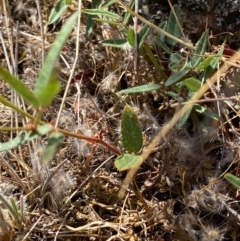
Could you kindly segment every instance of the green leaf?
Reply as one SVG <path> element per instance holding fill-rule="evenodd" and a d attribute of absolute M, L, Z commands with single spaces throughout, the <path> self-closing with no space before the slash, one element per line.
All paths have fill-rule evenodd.
<path fill-rule="evenodd" d="M 203 62 L 199 64 L 195 69 L 197 71 L 202 70 L 206 68 L 210 65 L 210 63 L 213 59 L 215 57 L 212 56 L 210 56 L 208 57 L 202 61 Z"/>
<path fill-rule="evenodd" d="M 222 45 L 218 52 L 216 57 L 214 57 L 214 59 L 210 62 L 210 66 L 211 66 L 213 70 L 217 67 L 221 58 L 223 54 L 224 49 L 224 45 L 223 47 Z"/>
<path fill-rule="evenodd" d="M 109 40 L 105 40 L 101 41 L 102 44 L 106 46 L 121 48 L 123 48 L 123 47 L 127 42 L 127 40 L 125 39 L 107 39 Z"/>
<path fill-rule="evenodd" d="M 148 55 L 154 66 L 163 79 L 165 79 L 166 81 L 167 77 L 163 70 L 162 71 L 162 67 L 159 64 L 157 60 L 153 54 L 150 47 L 149 46 L 145 41 L 144 46 L 145 50 L 147 51 Z"/>
<path fill-rule="evenodd" d="M 117 21 L 119 22 L 115 22 L 110 20 L 95 18 L 93 16 L 92 20 L 99 22 L 106 23 L 110 25 L 117 25 L 121 27 L 125 27 L 124 26 L 121 22 Z"/>
<path fill-rule="evenodd" d="M 126 25 L 127 25 L 131 17 L 131 13 L 128 11 L 127 11 L 124 16 L 123 20 L 123 24 Z M 133 9 L 133 8 L 135 4 L 135 0 L 131 0 L 130 5 L 129 3 L 129 8 L 132 9 Z"/>
<path fill-rule="evenodd" d="M 174 99 L 178 101 L 180 100 L 179 95 L 180 94 L 170 91 L 169 91 L 166 93 Z"/>
<path fill-rule="evenodd" d="M 192 109 L 192 107 L 190 107 L 183 115 L 179 120 L 177 124 L 177 129 L 180 129 L 178 130 L 182 129 L 183 125 L 185 124 L 189 117 L 191 113 Z"/>
<path fill-rule="evenodd" d="M 224 178 L 233 185 L 237 188 L 240 189 L 240 178 L 237 177 L 229 173 L 228 173 L 224 175 Z"/>
<path fill-rule="evenodd" d="M 181 55 L 177 53 L 172 53 L 170 56 L 170 61 L 175 64 L 179 64 L 183 59 L 182 55 Z"/>
<path fill-rule="evenodd" d="M 187 65 L 185 65 L 183 69 L 182 69 L 178 72 L 170 76 L 165 83 L 165 86 L 169 86 L 173 84 L 174 84 L 180 80 L 191 70 L 189 62 Z"/>
<path fill-rule="evenodd" d="M 214 73 L 215 69 L 218 65 L 222 56 L 224 50 L 224 46 L 221 46 L 221 47 L 218 52 L 217 55 L 217 57 L 214 57 L 210 63 L 210 65 L 205 69 L 203 78 L 205 79 L 210 78 L 213 73 Z"/>
<path fill-rule="evenodd" d="M 151 29 L 148 25 L 144 25 L 141 29 L 137 34 L 138 49 L 140 49 L 142 46 L 144 42 L 147 38 L 149 35 L 150 29 Z"/>
<path fill-rule="evenodd" d="M 13 212 L 13 215 L 16 221 L 20 220 L 19 219 L 19 215 L 18 208 L 16 202 L 12 196 L 9 197 Z"/>
<path fill-rule="evenodd" d="M 141 156 L 129 154 L 125 154 L 121 156 L 120 156 L 116 159 L 114 163 L 117 169 L 121 172 L 121 171 L 125 171 L 131 169 L 135 167 L 138 167 L 141 163 Z"/>
<path fill-rule="evenodd" d="M 66 3 L 66 0 L 61 0 L 57 2 L 56 6 L 52 10 L 50 14 L 48 22 L 50 23 L 48 24 L 51 24 L 58 20 L 60 17 L 68 7 L 69 3 Z"/>
<path fill-rule="evenodd" d="M 166 41 L 161 40 L 161 38 L 159 37 L 155 37 L 155 42 L 157 45 L 158 46 L 164 50 L 167 54 L 171 54 L 171 50 L 167 45 L 165 42 Z"/>
<path fill-rule="evenodd" d="M 212 111 L 198 104 L 195 104 L 194 106 L 194 110 L 197 112 L 202 114 L 215 120 L 222 121 L 222 119 L 219 115 Z"/>
<path fill-rule="evenodd" d="M 64 136 L 63 134 L 58 132 L 54 132 L 49 135 L 49 137 L 47 145 L 43 152 L 41 160 L 41 162 L 46 163 L 47 163 L 51 160 L 52 160 L 57 151 L 57 150 L 62 144 L 64 140 Z"/>
<path fill-rule="evenodd" d="M 171 62 L 171 63 L 168 64 L 168 68 L 173 72 L 176 73 L 174 72 L 178 72 L 182 70 L 186 64 L 183 62 L 181 62 L 177 64 Z"/>
<path fill-rule="evenodd" d="M 49 81 L 45 89 L 46 90 L 43 90 L 39 97 L 39 101 L 42 105 L 46 106 L 50 105 L 55 96 L 58 94 L 61 88 L 61 86 L 59 82 L 56 77 L 57 76 L 52 76 Z"/>
<path fill-rule="evenodd" d="M 172 35 L 180 39 L 183 37 L 181 27 L 182 29 L 183 23 L 183 15 L 181 9 L 178 5 L 174 5 L 174 8 L 178 22 L 177 21 L 172 11 L 170 13 L 169 17 L 167 21 L 167 26 L 166 31 Z M 170 38 L 167 38 L 167 43 L 173 46 L 177 43 L 177 41 Z M 178 24 L 179 21 L 180 27 Z"/>
<path fill-rule="evenodd" d="M 17 221 L 18 220 L 16 220 L 18 216 L 16 214 L 14 209 L 11 204 L 12 203 L 8 201 L 4 195 L 3 196 L 1 192 L 0 194 L 0 199 L 2 202 L 6 207 L 9 211 L 14 219 Z"/>
<path fill-rule="evenodd" d="M 52 130 L 52 125 L 50 124 L 43 124 L 45 125 L 37 126 L 37 128 L 36 132 L 40 135 L 43 136 L 41 135 L 46 135 L 48 133 Z"/>
<path fill-rule="evenodd" d="M 129 29 L 127 36 L 127 39 L 129 43 L 133 48 L 135 43 L 135 39 L 134 30 L 133 29 Z"/>
<path fill-rule="evenodd" d="M 197 47 L 196 45 L 196 49 L 193 56 L 191 60 L 191 64 L 193 68 L 197 67 L 199 65 L 203 58 L 203 56 L 205 53 L 207 47 L 208 41 L 208 30 L 206 30 L 202 35 L 198 42 Z"/>
<path fill-rule="evenodd" d="M 89 15 L 87 19 L 86 33 L 87 35 L 91 34 L 91 33 L 93 30 L 95 23 L 94 19 L 95 17 L 96 19 L 97 15 Z M 92 0 L 91 3 L 91 8 L 94 9 L 98 8 L 100 6 L 101 2 L 101 0 Z"/>
<path fill-rule="evenodd" d="M 12 75 L 6 70 L 4 68 L 0 67 L 0 75 L 15 91 L 29 103 L 33 105 L 34 107 L 38 107 L 39 105 L 38 99 L 35 96 L 21 81 Z"/>
<path fill-rule="evenodd" d="M 3 143 L 0 144 L 0 152 L 3 151 L 9 150 L 16 147 L 21 144 L 23 144 L 29 141 L 33 140 L 37 138 L 41 135 L 44 135 L 48 133 L 52 128 L 53 127 L 49 124 L 47 124 L 45 125 L 39 126 L 37 129 L 37 131 L 30 132 L 26 134 L 21 136 L 17 136 L 17 137 L 7 142 Z"/>
<path fill-rule="evenodd" d="M 141 128 L 136 115 L 133 110 L 133 109 L 126 105 L 123 111 L 122 118 L 121 126 L 122 142 L 123 145 L 126 150 L 131 153 L 140 151 L 140 148 L 141 150 L 143 144 L 143 140 Z"/>
<path fill-rule="evenodd" d="M 28 133 L 27 135 L 19 136 L 7 142 L 3 143 L 0 144 L 0 151 L 4 151 L 9 150 L 18 146 L 18 145 L 26 143 L 30 138 L 30 134 Z M 36 139 L 39 136 L 36 132 L 35 135 Z"/>
<path fill-rule="evenodd" d="M 116 0 L 106 0 L 101 7 L 102 8 L 106 8 L 110 6 L 115 3 L 116 3 Z M 92 7 L 95 8 L 97 7 Z M 101 4 L 101 1 L 100 2 Z"/>
<path fill-rule="evenodd" d="M 164 21 L 159 24 L 159 28 L 167 32 L 167 21 Z M 164 34 L 158 34 L 160 35 L 156 38 L 159 38 L 161 41 L 166 42 L 166 38 Z"/>
<path fill-rule="evenodd" d="M 148 85 L 143 85 L 139 86 L 126 89 L 122 90 L 117 93 L 121 94 L 128 94 L 137 93 L 148 92 L 160 89 L 161 87 L 161 85 L 157 84 L 146 84 Z"/>
<path fill-rule="evenodd" d="M 108 17 L 114 19 L 120 20 L 122 18 L 117 14 L 106 10 L 100 9 L 85 9 L 81 11 L 83 12 L 90 15 L 100 15 Z"/>
<path fill-rule="evenodd" d="M 201 81 L 197 79 L 190 77 L 192 78 L 188 78 L 184 80 L 184 83 L 187 88 L 192 91 L 198 91 L 201 87 Z"/>
<path fill-rule="evenodd" d="M 47 56 L 45 61 L 41 70 L 35 86 L 34 93 L 36 97 L 39 97 L 46 88 L 48 84 L 54 69 L 55 63 L 59 56 L 62 48 L 73 28 L 78 17 L 78 12 L 75 12 L 75 13 L 71 15 L 63 26 Z"/>

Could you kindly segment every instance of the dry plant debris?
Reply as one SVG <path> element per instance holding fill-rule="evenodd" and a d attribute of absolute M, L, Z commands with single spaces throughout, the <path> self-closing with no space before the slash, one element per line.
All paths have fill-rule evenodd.
<path fill-rule="evenodd" d="M 0 210 L 0 240 L 90 240 L 169 241 L 173 240 L 230 241 L 240 240 L 239 192 L 222 177 L 227 172 L 239 176 L 239 111 L 240 73 L 238 67 L 239 59 L 235 59 L 231 68 L 219 77 L 217 82 L 197 103 L 207 110 L 220 116 L 221 120 L 192 112 L 181 128 L 174 127 L 154 149 L 140 168 L 127 189 L 124 199 L 117 198 L 127 172 L 119 172 L 114 165 L 115 156 L 125 153 L 121 140 L 121 118 L 124 107 L 127 103 L 137 116 L 143 135 L 143 145 L 142 149 L 146 149 L 158 132 L 172 117 L 177 109 L 189 100 L 189 91 L 183 84 L 164 86 L 164 76 L 169 77 L 176 72 L 176 65 L 186 63 L 191 58 L 193 51 L 178 44 L 170 48 L 174 57 L 185 56 L 180 60 L 170 60 L 170 54 L 155 42 L 156 32 L 151 30 L 145 40 L 150 45 L 154 55 L 164 72 L 162 76 L 144 48 L 139 49 L 137 57 L 129 43 L 122 48 L 101 45 L 101 40 L 122 39 L 126 37 L 126 30 L 134 25 L 132 18 L 127 22 L 127 26 L 96 22 L 91 34 L 86 34 L 88 15 L 82 12 L 80 31 L 75 26 L 63 49 L 55 67 L 62 89 L 50 106 L 44 110 L 42 120 L 53 125 L 58 117 L 60 106 L 64 104 L 58 123 L 59 128 L 81 135 L 92 137 L 91 141 L 76 139 L 74 135 L 66 137 L 63 144 L 51 161 L 43 164 L 40 159 L 47 142 L 47 136 L 30 141 L 22 145 L 0 153 L 0 193 L 1 197 Z M 1 45 L 0 54 L 1 66 L 19 78 L 32 90 L 43 62 L 64 23 L 78 9 L 80 2 L 72 1 L 67 9 L 55 23 L 48 25 L 48 18 L 58 1 L 12 0 L 3 0 L 0 4 L 0 37 Z M 183 29 L 193 47 L 207 27 L 213 32 L 208 39 L 208 50 L 216 54 L 226 38 L 228 46 L 224 46 L 225 59 L 231 58 L 239 46 L 239 1 L 171 1 L 182 8 Z M 4 143 L 18 136 L 24 135 L 25 131 L 1 131 L 6 127 L 23 127 L 30 123 L 28 119 L 1 103 L 0 108 L 1 123 L 0 142 Z M 171 9 L 169 1 L 153 2 L 141 1 L 139 13 L 157 25 L 167 20 Z M 15 93 L 11 86 L 1 80 L 0 91 L 2 95 L 23 110 L 34 115 L 36 110 Z M 159 90 L 129 95 L 119 95 L 118 91 L 137 86 L 146 85 L 150 83 L 155 83 L 165 87 Z M 63 98 L 75 59 L 76 43 L 80 43 L 78 57 L 66 98 Z M 117 2 L 108 8 L 123 18 L 125 11 Z M 82 10 L 91 8 L 92 1 L 82 1 Z M 199 72 L 191 70 L 192 77 L 199 78 Z M 97 138 L 110 145 L 98 145 Z M 221 34 L 226 37 L 216 39 L 213 35 Z M 139 21 L 138 30 L 144 28 L 144 24 Z M 222 26 L 227 23 L 227 30 Z M 228 32 L 228 40 L 224 32 Z"/>

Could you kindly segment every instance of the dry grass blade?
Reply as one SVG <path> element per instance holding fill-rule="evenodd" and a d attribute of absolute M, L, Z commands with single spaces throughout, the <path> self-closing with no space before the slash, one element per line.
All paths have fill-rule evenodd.
<path fill-rule="evenodd" d="M 60 118 L 68 92 L 72 79 L 74 75 L 74 73 L 78 59 L 79 53 L 80 52 L 79 49 L 80 48 L 79 41 L 80 32 L 81 22 L 81 14 L 82 4 L 82 0 L 79 0 L 78 3 L 78 8 L 79 14 L 77 24 L 77 29 L 76 46 L 75 57 L 73 65 L 71 69 L 70 74 L 68 79 L 67 84 L 61 104 L 55 124 L 55 127 L 57 127 L 59 122 Z"/>
<path fill-rule="evenodd" d="M 86 225 L 80 227 L 74 228 L 70 226 L 66 225 L 67 228 L 72 231 L 76 231 L 78 232 L 86 230 L 92 230 L 108 227 L 112 228 L 117 231 L 118 231 L 118 225 L 116 225 L 116 224 L 104 221 L 95 221 L 93 222 L 92 222 Z"/>
<path fill-rule="evenodd" d="M 14 180 L 15 180 L 18 185 L 21 186 L 25 193 L 28 193 L 28 190 L 26 186 L 22 181 L 21 179 L 16 173 L 7 161 L 0 155 L 0 160 L 2 165 L 6 168 L 7 172 L 9 172 L 9 174 L 13 179 Z"/>

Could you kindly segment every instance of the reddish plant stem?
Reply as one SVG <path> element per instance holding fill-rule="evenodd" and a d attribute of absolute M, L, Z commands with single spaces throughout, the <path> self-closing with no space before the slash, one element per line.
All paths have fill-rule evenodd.
<path fill-rule="evenodd" d="M 101 139 L 100 138 L 87 136 L 76 133 L 75 133 L 65 130 L 59 128 L 55 128 L 55 131 L 58 131 L 66 135 L 66 136 L 70 136 L 76 138 L 81 139 L 94 143 L 99 143 L 118 155 L 119 155 L 123 154 L 116 148 L 112 146 L 103 140 Z"/>

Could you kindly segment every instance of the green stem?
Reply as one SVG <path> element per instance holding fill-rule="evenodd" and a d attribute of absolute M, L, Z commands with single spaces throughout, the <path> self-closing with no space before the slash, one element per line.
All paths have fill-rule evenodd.
<path fill-rule="evenodd" d="M 23 131 L 24 130 L 28 131 L 31 130 L 27 127 L 1 127 L 0 130 L 0 132 L 4 132 L 19 131 Z"/>
<path fill-rule="evenodd" d="M 15 105 L 9 101 L 4 97 L 1 94 L 0 97 L 0 102 L 6 106 L 7 106 L 12 109 L 14 110 L 23 116 L 27 117 L 28 118 L 33 121 L 37 120 L 36 119 L 35 117 L 30 114 L 19 108 Z"/>

